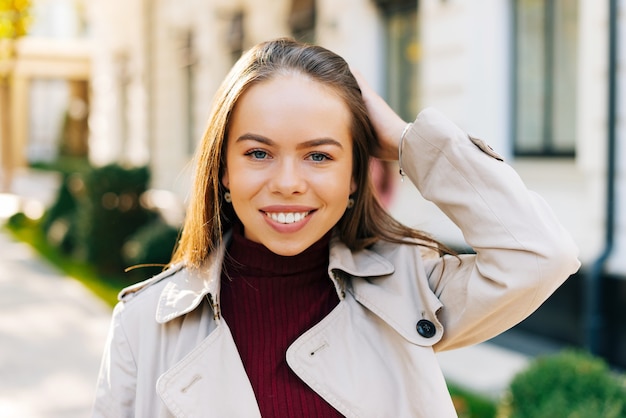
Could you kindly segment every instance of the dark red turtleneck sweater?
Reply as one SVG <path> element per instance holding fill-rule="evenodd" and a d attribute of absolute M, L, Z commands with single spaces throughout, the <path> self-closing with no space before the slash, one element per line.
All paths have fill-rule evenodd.
<path fill-rule="evenodd" d="M 226 255 L 220 295 L 221 312 L 230 329 L 257 399 L 262 417 L 338 417 L 342 416 L 295 375 L 286 363 L 286 350 L 295 339 L 322 319 L 339 303 L 334 286 L 327 274 L 330 233 L 299 255 L 288 257 L 276 255 L 262 245 L 248 240 L 241 235 L 239 227 L 235 227 L 232 241 Z"/>

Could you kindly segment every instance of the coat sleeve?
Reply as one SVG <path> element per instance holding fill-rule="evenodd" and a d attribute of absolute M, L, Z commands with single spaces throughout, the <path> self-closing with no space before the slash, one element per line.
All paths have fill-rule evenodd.
<path fill-rule="evenodd" d="M 92 417 L 133 417 L 135 413 L 134 409 L 135 401 L 137 368 L 126 334 L 123 328 L 122 318 L 124 311 L 124 302 L 119 302 L 114 310 L 101 364 L 96 390 L 96 394 Z"/>
<path fill-rule="evenodd" d="M 430 287 L 444 305 L 437 315 L 444 328 L 444 336 L 435 348 L 441 350 L 457 348 L 486 340 L 514 326 L 533 312 L 572 274 L 579 268 L 578 249 L 543 199 L 527 189 L 516 172 L 483 142 L 468 135 L 434 109 L 426 109 L 420 113 L 405 139 L 402 162 L 403 169 L 425 198 L 433 202 L 460 228 L 467 243 L 476 253 L 458 258 L 447 256 L 425 262 Z"/>

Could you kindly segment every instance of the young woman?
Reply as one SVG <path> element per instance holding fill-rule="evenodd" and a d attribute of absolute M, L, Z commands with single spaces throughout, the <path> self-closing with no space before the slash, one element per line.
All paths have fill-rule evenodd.
<path fill-rule="evenodd" d="M 403 121 L 364 82 L 358 82 L 343 59 L 322 48 L 280 39 L 254 46 L 238 61 L 220 88 L 198 153 L 194 187 L 181 239 L 169 268 L 157 277 L 124 290 L 115 309 L 98 385 L 94 416 L 181 417 L 456 417 L 435 352 L 484 342 L 530 315 L 579 266 L 576 247 L 542 199 L 526 189 L 517 174 L 480 140 L 472 138 L 434 110 L 423 110 L 411 125 Z M 435 203 L 460 227 L 476 254 L 457 256 L 421 232 L 403 226 L 388 215 L 374 196 L 367 165 L 371 156 L 399 161 L 401 169 L 425 197 Z"/>

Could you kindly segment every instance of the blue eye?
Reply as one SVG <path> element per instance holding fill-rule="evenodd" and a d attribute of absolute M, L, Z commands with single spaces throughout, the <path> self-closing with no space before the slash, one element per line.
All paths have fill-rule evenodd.
<path fill-rule="evenodd" d="M 245 154 L 252 157 L 255 159 L 263 159 L 267 158 L 267 152 L 260 150 L 253 150 Z"/>
<path fill-rule="evenodd" d="M 329 158 L 326 154 L 320 153 L 311 153 L 309 157 L 312 161 L 317 162 L 323 162 L 329 159 Z"/>

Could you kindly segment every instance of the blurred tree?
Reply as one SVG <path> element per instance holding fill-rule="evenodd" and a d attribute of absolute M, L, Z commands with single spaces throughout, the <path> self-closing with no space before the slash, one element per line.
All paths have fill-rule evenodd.
<path fill-rule="evenodd" d="M 0 0 L 0 122 L 1 162 L 3 174 L 0 190 L 8 191 L 11 185 L 15 163 L 13 155 L 11 117 L 11 85 L 13 69 L 15 61 L 15 41 L 26 34 L 30 21 L 29 11 L 31 6 L 31 0 Z"/>
<path fill-rule="evenodd" d="M 0 0 L 0 39 L 15 39 L 25 35 L 30 21 L 29 11 L 31 4 L 30 0 Z"/>

